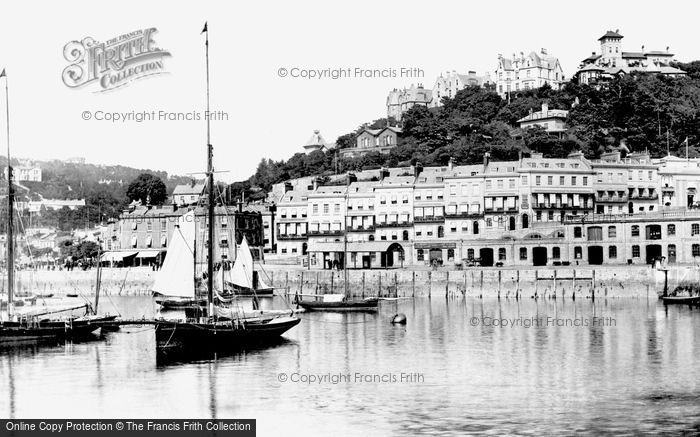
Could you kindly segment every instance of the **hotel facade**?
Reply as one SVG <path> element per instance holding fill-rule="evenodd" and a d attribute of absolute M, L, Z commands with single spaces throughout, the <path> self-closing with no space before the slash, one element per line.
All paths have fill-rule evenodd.
<path fill-rule="evenodd" d="M 618 152 L 611 152 L 596 160 L 588 160 L 579 152 L 562 159 L 544 158 L 537 153 L 517 161 L 491 162 L 487 154 L 480 165 L 429 167 L 412 166 L 337 176 L 320 185 L 303 184 L 307 190 L 303 197 L 288 190 L 277 205 L 278 254 L 296 257 L 311 268 L 335 268 L 346 263 L 349 268 L 386 268 L 416 265 L 439 265 L 469 264 L 488 266 L 532 265 L 643 264 L 664 258 L 669 263 L 692 263 L 700 259 L 700 204 L 697 200 L 700 187 L 700 160 L 683 160 L 673 157 L 654 159 L 643 153 L 632 153 L 623 159 Z M 288 222 L 294 212 L 296 222 L 291 229 Z M 296 250 L 283 246 L 282 242 L 293 242 Z M 305 236 L 299 229 L 309 229 Z"/>

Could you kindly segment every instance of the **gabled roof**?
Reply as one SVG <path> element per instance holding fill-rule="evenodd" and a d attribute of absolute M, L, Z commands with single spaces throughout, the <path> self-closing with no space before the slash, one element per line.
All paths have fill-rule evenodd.
<path fill-rule="evenodd" d="M 367 132 L 372 135 L 374 136 L 378 136 L 379 135 L 383 132 L 387 130 L 389 130 L 397 134 L 399 134 L 403 131 L 399 128 L 393 127 L 383 127 L 385 128 L 377 129 L 366 129 L 368 128 L 363 129 L 363 132 Z"/>
<path fill-rule="evenodd" d="M 193 184 L 184 184 L 176 186 L 173 192 L 173 196 L 178 195 L 193 195 L 191 194 L 201 195 L 204 191 L 205 187 L 204 183 L 197 183 Z"/>
<path fill-rule="evenodd" d="M 622 38 L 624 37 L 617 32 L 611 31 L 609 30 L 602 36 L 597 40 L 601 40 L 607 38 Z"/>

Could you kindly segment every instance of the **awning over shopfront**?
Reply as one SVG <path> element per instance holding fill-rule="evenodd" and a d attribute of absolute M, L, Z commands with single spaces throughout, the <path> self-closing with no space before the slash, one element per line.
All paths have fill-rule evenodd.
<path fill-rule="evenodd" d="M 392 244 L 396 244 L 397 246 L 402 247 L 396 241 L 369 241 L 367 242 L 347 242 L 347 251 L 356 253 L 365 252 L 386 252 Z M 308 252 L 344 252 L 345 248 L 344 242 L 311 242 L 309 245 Z"/>
<path fill-rule="evenodd" d="M 100 260 L 104 262 L 116 262 L 123 261 L 124 258 L 127 258 L 132 256 L 137 255 L 138 251 L 109 251 L 111 252 L 106 252 L 101 255 Z"/>
<path fill-rule="evenodd" d="M 153 259 L 157 257 L 162 251 L 158 249 L 151 249 L 149 250 L 140 250 L 137 255 L 137 258 L 148 259 Z"/>

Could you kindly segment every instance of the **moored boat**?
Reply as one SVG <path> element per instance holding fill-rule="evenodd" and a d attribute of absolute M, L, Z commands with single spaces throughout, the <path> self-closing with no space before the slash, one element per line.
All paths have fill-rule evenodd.
<path fill-rule="evenodd" d="M 232 320 L 221 320 L 216 313 L 214 296 L 215 290 L 214 252 L 215 230 L 215 191 L 213 157 L 213 149 L 210 139 L 210 119 L 207 118 L 207 212 L 205 220 L 207 229 L 206 236 L 206 275 L 202 274 L 202 278 L 206 281 L 207 308 L 195 309 L 199 317 L 190 317 L 183 320 L 159 320 L 155 325 L 155 337 L 158 352 L 178 350 L 209 349 L 238 349 L 262 344 L 276 339 L 300 322 L 299 318 L 288 315 L 250 319 L 239 316 L 231 312 Z M 189 211 L 178 220 L 172 239 L 172 243 L 161 269 L 157 274 L 153 290 L 163 295 L 197 300 L 196 294 L 199 289 L 196 273 L 197 257 L 197 241 L 195 229 L 194 211 Z M 209 54 L 208 30 L 206 24 L 203 31 L 206 35 L 207 114 L 209 110 Z"/>

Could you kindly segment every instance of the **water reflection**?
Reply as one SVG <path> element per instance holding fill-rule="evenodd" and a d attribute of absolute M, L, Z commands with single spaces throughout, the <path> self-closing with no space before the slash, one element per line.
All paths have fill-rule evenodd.
<path fill-rule="evenodd" d="M 156 354 L 153 328 L 131 327 L 106 335 L 99 341 L 31 346 L 0 354 L 0 414 L 4 417 L 182 417 L 257 418 L 261 435 L 288 433 L 361 435 L 412 434 L 538 433 L 611 432 L 695 432 L 700 424 L 700 382 L 694 370 L 700 356 L 700 311 L 686 307 L 665 307 L 654 300 L 522 299 L 483 300 L 479 299 L 421 299 L 383 302 L 378 314 L 303 313 L 301 323 L 273 345 L 237 351 L 204 351 L 191 356 Z M 324 382 L 304 383 L 280 380 L 278 375 L 351 375 L 398 375 L 403 372 L 424 374 L 424 382 Z M 150 300 L 143 298 L 115 298 L 114 305 L 126 316 L 149 316 Z M 616 323 L 573 326 L 524 325 L 535 320 L 586 320 L 611 319 Z M 408 315 L 407 325 L 391 325 L 391 316 L 399 311 Z M 506 320 L 505 327 L 486 321 Z"/>

